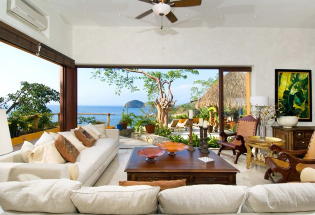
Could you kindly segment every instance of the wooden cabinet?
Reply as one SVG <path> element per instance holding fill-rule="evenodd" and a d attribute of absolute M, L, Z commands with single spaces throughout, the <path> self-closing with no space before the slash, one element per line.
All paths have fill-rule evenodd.
<path fill-rule="evenodd" d="M 298 126 L 291 128 L 285 128 L 278 126 L 273 126 L 273 136 L 276 137 L 283 139 L 285 142 L 285 148 L 291 150 L 307 149 L 308 145 L 309 145 L 310 139 L 315 129 L 315 127 L 313 126 Z"/>

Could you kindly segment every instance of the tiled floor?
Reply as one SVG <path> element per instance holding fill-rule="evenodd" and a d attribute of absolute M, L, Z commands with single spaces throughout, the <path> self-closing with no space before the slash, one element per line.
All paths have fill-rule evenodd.
<path fill-rule="evenodd" d="M 241 171 L 237 175 L 237 185 L 242 185 L 251 186 L 261 184 L 271 183 L 270 181 L 264 180 L 264 174 L 266 169 L 263 167 L 255 166 L 247 170 L 245 164 L 245 159 L 246 159 L 244 155 L 241 156 L 237 165 L 234 165 L 233 160 L 232 152 L 227 151 L 221 154 L 222 157 Z M 94 186 L 111 185 L 117 185 L 120 180 L 126 180 L 127 178 L 126 174 L 124 170 L 131 154 L 132 149 L 120 149 L 118 154 Z"/>

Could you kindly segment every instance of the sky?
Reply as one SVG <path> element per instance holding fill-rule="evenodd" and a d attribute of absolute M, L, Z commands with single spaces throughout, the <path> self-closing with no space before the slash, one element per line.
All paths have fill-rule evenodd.
<path fill-rule="evenodd" d="M 0 98 L 19 89 L 21 81 L 27 81 L 33 83 L 42 83 L 60 92 L 60 66 L 20 50 L 6 44 L 0 42 L 0 58 L 1 70 L 0 88 Z M 87 105 L 118 106 L 123 105 L 127 102 L 134 99 L 146 102 L 147 98 L 146 94 L 143 90 L 131 93 L 129 90 L 123 90 L 120 96 L 116 96 L 114 86 L 109 86 L 108 84 L 97 79 L 92 78 L 92 74 L 95 69 L 79 68 L 78 71 L 78 105 Z M 218 75 L 218 70 L 199 70 L 199 75 L 189 75 L 187 79 L 177 80 L 174 82 L 173 87 L 174 96 L 177 105 L 189 102 L 191 94 L 190 91 L 194 81 L 197 80 L 205 80 L 210 77 L 214 78 Z M 142 82 L 138 80 L 137 84 L 141 90 Z"/>

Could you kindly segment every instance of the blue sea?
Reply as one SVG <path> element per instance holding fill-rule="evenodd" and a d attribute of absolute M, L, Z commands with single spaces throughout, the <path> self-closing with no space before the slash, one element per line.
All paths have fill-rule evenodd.
<path fill-rule="evenodd" d="M 111 115 L 111 126 L 116 126 L 119 122 L 121 118 L 121 115 L 123 111 L 128 111 L 128 113 L 133 113 L 137 115 L 143 115 L 142 109 L 140 108 L 128 108 L 128 110 L 122 106 L 78 106 L 78 113 L 110 113 L 114 115 Z M 107 123 L 107 116 L 105 115 L 100 115 L 90 116 L 91 115 L 85 117 L 95 117 L 97 121 L 101 121 Z M 52 110 L 52 113 L 59 113 L 60 109 L 59 105 L 49 105 L 48 108 Z M 53 121 L 57 121 L 59 117 L 55 116 L 54 115 Z M 83 115 L 79 115 L 78 117 L 81 116 L 85 116 Z"/>

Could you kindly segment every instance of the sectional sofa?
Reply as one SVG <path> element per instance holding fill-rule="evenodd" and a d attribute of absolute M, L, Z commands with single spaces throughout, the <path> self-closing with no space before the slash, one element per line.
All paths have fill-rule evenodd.
<path fill-rule="evenodd" d="M 160 191 L 160 187 L 144 185 L 130 186 L 125 187 L 119 186 L 82 187 L 80 182 L 63 179 L 55 180 L 40 180 L 20 182 L 4 182 L 0 183 L 0 204 L 7 214 L 32 214 L 36 213 L 65 214 L 154 214 L 233 214 L 239 213 L 244 214 L 315 214 L 315 183 L 299 183 L 277 184 L 258 185 L 253 187 L 226 185 L 202 185 L 184 186 Z"/>
<path fill-rule="evenodd" d="M 0 157 L 0 182 L 9 181 L 22 181 L 38 179 L 56 179 L 65 178 L 80 181 L 83 185 L 90 186 L 94 184 L 118 153 L 119 145 L 119 131 L 116 129 L 104 129 L 104 133 L 106 137 L 97 140 L 94 146 L 81 151 L 75 163 L 56 164 L 40 163 L 24 163 L 21 150 Z"/>

